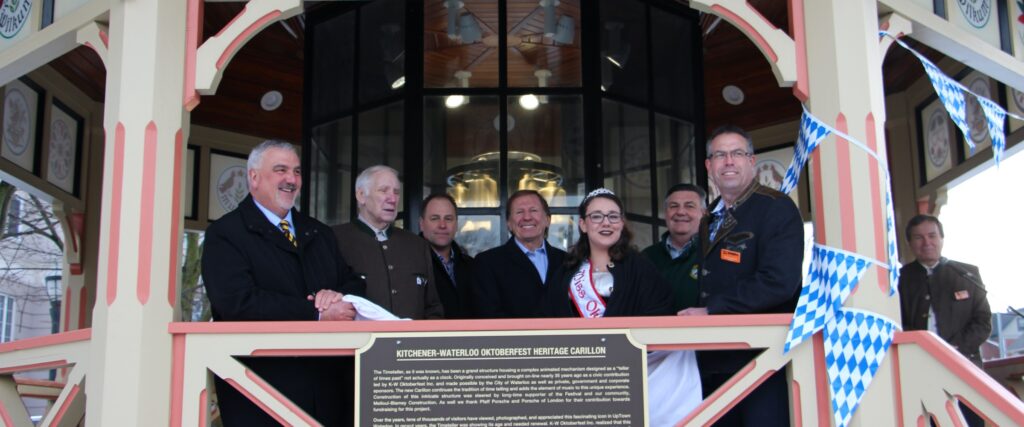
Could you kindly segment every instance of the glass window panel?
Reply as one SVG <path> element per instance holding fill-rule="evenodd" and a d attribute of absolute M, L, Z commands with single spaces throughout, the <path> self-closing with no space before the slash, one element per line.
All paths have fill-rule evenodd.
<path fill-rule="evenodd" d="M 357 167 L 358 171 L 374 165 L 383 164 L 396 169 L 400 175 L 398 179 L 402 180 L 403 166 L 403 127 L 404 123 L 403 102 L 399 101 L 391 104 L 361 113 L 359 119 L 357 155 Z M 399 199 L 399 212 L 404 210 L 404 197 Z"/>
<path fill-rule="evenodd" d="M 404 86 L 405 77 L 405 2 L 401 0 L 378 0 L 363 6 L 360 11 L 360 24 L 359 85 L 360 89 L 359 98 L 361 105 L 374 102 L 398 92 Z"/>
<path fill-rule="evenodd" d="M 651 32 L 657 36 L 652 38 L 652 68 L 657 71 L 653 74 L 653 90 L 655 106 L 670 112 L 678 116 L 692 119 L 694 115 L 693 70 L 692 61 L 694 57 L 692 36 L 694 38 L 693 21 L 683 16 L 677 15 L 651 7 Z"/>
<path fill-rule="evenodd" d="M 495 124 L 499 113 L 498 96 L 468 96 L 461 98 L 463 103 L 456 102 L 455 98 L 445 96 L 425 97 L 424 104 L 424 177 L 425 195 L 437 192 L 447 192 L 455 198 L 459 207 L 498 207 L 501 203 L 498 192 L 499 164 L 499 135 Z M 455 107 L 448 107 L 448 101 Z"/>
<path fill-rule="evenodd" d="M 654 229 L 652 225 L 646 223 L 635 221 L 629 221 L 629 225 L 630 229 L 633 233 L 633 245 L 639 249 L 643 249 L 653 244 L 654 241 L 652 235 Z"/>
<path fill-rule="evenodd" d="M 646 103 L 648 92 L 647 24 L 645 14 L 646 7 L 640 2 L 633 0 L 602 0 L 600 4 L 600 17 L 601 85 L 604 91 L 641 103 Z"/>
<path fill-rule="evenodd" d="M 456 234 L 455 239 L 458 243 L 469 255 L 474 256 L 483 251 L 497 246 L 503 243 L 500 237 L 501 227 L 501 219 L 499 215 L 464 215 L 460 214 L 458 217 L 458 230 Z"/>
<path fill-rule="evenodd" d="M 312 151 L 310 157 L 311 161 L 309 179 L 311 214 L 322 222 L 331 225 L 344 223 L 350 220 L 353 185 L 351 179 L 353 166 L 351 162 L 352 142 L 352 117 L 347 117 L 313 128 L 310 147 Z"/>
<path fill-rule="evenodd" d="M 548 1 L 526 0 L 509 0 L 507 4 L 507 23 L 508 33 L 507 42 L 508 86 L 513 87 L 577 87 L 581 85 L 580 10 L 579 0 L 552 0 Z"/>
<path fill-rule="evenodd" d="M 567 250 L 570 246 L 574 245 L 579 238 L 578 215 L 552 215 L 547 237 L 548 243 L 562 250 Z"/>
<path fill-rule="evenodd" d="M 649 139 L 648 115 L 646 111 L 614 101 L 603 100 L 604 169 L 604 186 L 616 192 L 624 202 L 627 213 L 652 216 L 651 205 L 650 143 Z"/>
<path fill-rule="evenodd" d="M 582 101 L 581 96 L 568 96 L 527 95 L 509 97 L 508 143 L 509 151 L 509 193 L 522 189 L 538 190 L 547 200 L 549 205 L 557 207 L 577 207 L 585 194 L 583 154 Z"/>
<path fill-rule="evenodd" d="M 499 72 L 498 56 L 498 1 L 472 1 L 426 0 L 424 6 L 424 87 L 430 88 L 449 87 L 498 87 Z M 453 10 L 449 9 L 445 4 L 453 4 L 459 8 Z"/>
<path fill-rule="evenodd" d="M 316 89 L 312 91 L 311 120 L 317 122 L 336 117 L 352 108 L 355 55 L 354 35 L 355 21 L 355 11 L 331 19 L 314 27 L 312 41 L 313 49 L 311 86 Z"/>
<path fill-rule="evenodd" d="M 673 185 L 681 183 L 696 183 L 696 156 L 693 124 L 662 115 L 656 113 L 655 118 L 656 173 L 657 181 L 656 196 L 663 200 L 665 191 Z M 664 214 L 663 208 L 658 214 L 662 219 Z"/>

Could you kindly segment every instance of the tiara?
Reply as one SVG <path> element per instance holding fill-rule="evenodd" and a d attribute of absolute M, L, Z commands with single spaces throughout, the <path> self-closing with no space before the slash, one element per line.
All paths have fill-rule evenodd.
<path fill-rule="evenodd" d="M 584 198 L 584 202 L 588 201 L 593 198 L 598 196 L 605 195 L 615 196 L 615 193 L 610 190 L 606 188 L 599 188 L 592 191 Z"/>

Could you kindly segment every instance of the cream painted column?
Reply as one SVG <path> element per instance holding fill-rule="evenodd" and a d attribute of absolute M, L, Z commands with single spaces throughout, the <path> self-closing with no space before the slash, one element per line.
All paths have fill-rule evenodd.
<path fill-rule="evenodd" d="M 816 242 L 856 253 L 887 264 L 885 217 L 885 182 L 882 170 L 886 167 L 884 92 L 879 47 L 877 6 L 875 0 L 791 0 L 803 4 L 803 22 L 805 47 L 798 46 L 798 55 L 806 54 L 809 110 L 819 119 L 863 143 L 879 156 L 882 165 L 862 149 L 833 135 L 823 141 L 811 160 L 812 206 Z M 893 391 L 892 357 L 886 357 L 863 399 L 850 425 L 898 425 L 895 399 Z M 900 323 L 898 298 L 888 296 L 888 269 L 872 265 L 866 272 L 858 287 L 844 306 L 872 311 Z"/>
<path fill-rule="evenodd" d="M 158 0 L 110 1 L 107 77 L 104 118 L 105 139 L 97 294 L 93 320 L 90 369 L 86 383 L 88 400 L 86 424 L 97 426 L 128 426 L 161 425 L 169 421 L 172 352 L 168 324 L 173 320 L 177 300 L 181 226 L 180 199 L 183 133 L 189 118 L 183 107 L 187 2 Z"/>

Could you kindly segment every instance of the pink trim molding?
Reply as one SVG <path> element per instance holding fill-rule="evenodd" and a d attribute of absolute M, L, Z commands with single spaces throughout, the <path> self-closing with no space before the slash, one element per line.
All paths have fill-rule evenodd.
<path fill-rule="evenodd" d="M 151 271 L 152 267 L 154 207 L 156 173 L 158 129 L 155 123 L 150 120 L 145 129 L 143 163 L 138 250 L 137 298 L 141 305 L 145 305 L 149 299 L 151 287 Z"/>
<path fill-rule="evenodd" d="M 107 260 L 106 302 L 109 307 L 117 298 L 118 275 L 118 268 L 121 208 L 123 187 L 125 136 L 125 128 L 122 122 L 118 122 L 115 129 L 114 154 L 112 172 L 109 238 Z"/>

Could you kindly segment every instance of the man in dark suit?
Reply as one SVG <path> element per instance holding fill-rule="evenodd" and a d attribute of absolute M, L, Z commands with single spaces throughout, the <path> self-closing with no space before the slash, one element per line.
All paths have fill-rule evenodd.
<path fill-rule="evenodd" d="M 267 141 L 256 147 L 249 156 L 247 176 L 250 193 L 236 208 L 210 225 L 206 231 L 202 261 L 203 281 L 212 306 L 212 314 L 215 321 L 353 320 L 355 312 L 351 304 L 341 301 L 342 293 L 362 294 L 364 286 L 339 256 L 336 242 L 328 227 L 292 208 L 302 185 L 299 159 L 293 146 L 287 142 Z M 335 425 L 348 422 L 343 397 L 343 374 L 336 358 L 296 358 L 253 357 L 243 359 L 247 366 L 302 409 L 325 425 Z M 216 378 L 216 389 L 224 426 L 277 426 L 276 421 L 220 378 Z"/>
<path fill-rule="evenodd" d="M 707 144 L 706 166 L 711 180 L 722 194 L 713 202 L 711 215 L 702 221 L 700 235 L 702 250 L 699 307 L 680 311 L 682 315 L 784 313 L 793 313 L 801 286 L 801 271 L 804 237 L 801 215 L 794 202 L 787 195 L 760 185 L 755 179 L 755 164 L 752 141 L 746 131 L 734 126 L 723 126 L 713 132 Z M 789 404 L 785 372 L 783 368 L 775 373 L 728 412 L 716 425 L 775 426 L 789 426 Z M 710 395 L 756 356 L 759 351 L 728 351 L 698 352 L 698 359 L 705 396 Z"/>
<path fill-rule="evenodd" d="M 479 254 L 475 262 L 476 309 L 480 318 L 513 318 L 536 317 L 539 313 L 539 307 L 546 285 L 556 281 L 566 253 L 546 242 L 546 232 L 550 222 L 550 210 L 546 201 L 538 192 L 531 190 L 519 190 L 511 195 L 506 208 L 507 225 L 513 236 L 507 243 Z"/>
<path fill-rule="evenodd" d="M 907 264 L 900 271 L 899 286 L 902 322 L 904 330 L 927 330 L 932 331 L 980 368 L 982 363 L 979 347 L 991 334 L 991 313 L 986 291 L 976 266 L 947 259 L 942 256 L 944 233 L 942 225 L 938 218 L 928 215 L 917 215 L 910 220 L 906 228 L 906 237 L 916 260 Z M 984 425 L 982 418 L 961 404 L 961 408 L 968 425 L 975 426 Z"/>
<path fill-rule="evenodd" d="M 445 317 L 449 319 L 466 319 L 474 317 L 473 296 L 472 259 L 454 240 L 458 225 L 457 208 L 454 198 L 445 193 L 435 193 L 424 199 L 419 222 L 422 237 L 428 242 L 432 250 L 433 268 L 437 292 L 444 308 Z"/>
<path fill-rule="evenodd" d="M 392 226 L 397 217 L 401 186 L 397 172 L 392 168 L 381 164 L 364 169 L 357 178 L 355 186 L 359 217 L 349 223 L 334 227 L 335 238 L 342 244 L 340 252 L 356 272 L 366 278 L 367 298 L 399 317 L 415 319 L 438 319 L 443 317 L 443 307 L 438 297 L 429 246 L 423 239 L 408 231 Z"/>

